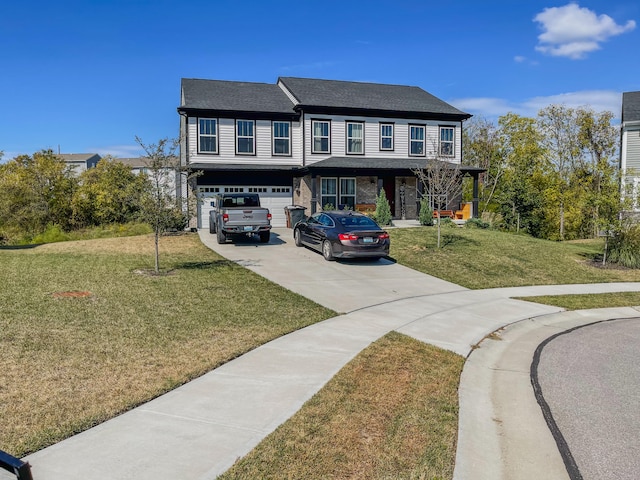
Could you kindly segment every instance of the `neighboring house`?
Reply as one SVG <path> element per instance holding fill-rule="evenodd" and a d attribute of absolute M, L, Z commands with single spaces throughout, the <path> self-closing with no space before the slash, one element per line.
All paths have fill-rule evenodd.
<path fill-rule="evenodd" d="M 95 168 L 98 162 L 101 158 L 100 155 L 93 153 L 84 153 L 80 154 L 57 154 L 56 156 L 64 160 L 73 170 L 75 175 L 78 176 L 84 171 L 90 168 Z"/>
<path fill-rule="evenodd" d="M 264 206 L 270 208 L 275 226 L 285 226 L 284 207 L 292 204 L 305 206 L 310 214 L 328 205 L 364 210 L 375 204 L 378 192 L 384 188 L 394 218 L 417 218 L 422 189 L 412 170 L 425 167 L 429 158 L 445 159 L 453 165 L 460 165 L 462 157 L 462 123 L 472 115 L 461 111 L 417 87 L 301 78 L 281 77 L 276 84 L 190 79 L 182 79 L 180 114 L 181 164 L 203 173 L 195 179 L 198 197 L 198 228 L 207 228 L 211 197 L 220 192 L 258 192 Z M 462 172 L 473 177 L 476 188 L 480 169 L 461 166 Z M 439 205 L 443 209 L 459 209 L 460 197 Z M 472 211 L 477 215 L 477 200 Z"/>
<path fill-rule="evenodd" d="M 132 172 L 135 174 L 142 174 L 149 175 L 149 159 L 146 157 L 133 157 L 131 158 L 113 158 L 114 161 L 120 162 L 130 167 Z M 169 192 L 172 196 L 177 194 L 176 186 L 179 185 L 180 179 L 180 175 L 178 169 L 171 168 L 169 169 L 165 169 L 166 183 L 170 190 Z M 175 166 L 179 165 L 179 161 L 174 156 L 175 160 Z"/>
<path fill-rule="evenodd" d="M 640 193 L 640 91 L 623 93 L 622 102 L 621 133 L 620 166 L 625 187 L 625 194 L 632 197 L 632 211 L 640 213 L 640 203 L 639 199 Z"/>

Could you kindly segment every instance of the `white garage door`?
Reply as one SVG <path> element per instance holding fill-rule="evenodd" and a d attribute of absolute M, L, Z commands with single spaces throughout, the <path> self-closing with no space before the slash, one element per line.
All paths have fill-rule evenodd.
<path fill-rule="evenodd" d="M 272 216 L 272 225 L 275 227 L 286 227 L 286 220 L 284 207 L 292 204 L 292 188 L 289 186 L 199 186 L 200 202 L 198 206 L 199 228 L 209 230 L 209 213 L 212 208 L 211 201 L 216 194 L 223 193 L 258 193 L 260 197 L 261 206 L 268 208 Z"/>

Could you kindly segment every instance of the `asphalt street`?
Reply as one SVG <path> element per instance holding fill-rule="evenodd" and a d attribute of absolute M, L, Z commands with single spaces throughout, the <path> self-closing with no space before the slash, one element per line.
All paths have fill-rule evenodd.
<path fill-rule="evenodd" d="M 572 479 L 599 480 L 634 480 L 640 477 L 640 424 L 638 417 L 640 406 L 640 318 L 605 321 L 580 327 L 555 336 L 541 347 L 538 369 L 538 381 L 551 418 L 551 426 Z"/>

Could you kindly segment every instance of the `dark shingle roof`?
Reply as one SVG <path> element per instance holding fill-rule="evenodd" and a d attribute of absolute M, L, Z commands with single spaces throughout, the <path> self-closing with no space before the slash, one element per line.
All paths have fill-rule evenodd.
<path fill-rule="evenodd" d="M 640 91 L 633 92 L 627 92 L 623 93 L 622 102 L 622 122 L 627 122 L 640 121 Z"/>
<path fill-rule="evenodd" d="M 248 112 L 293 113 L 293 104 L 282 90 L 274 84 L 195 79 L 182 79 L 183 103 L 179 109 L 197 109 L 239 112 L 244 111 Z"/>
<path fill-rule="evenodd" d="M 409 86 L 356 82 L 288 77 L 280 77 L 279 81 L 295 96 L 301 106 L 362 109 L 370 109 L 382 111 L 413 112 L 462 116 L 469 117 L 470 115 L 457 109 L 422 89 L 415 86 Z"/>

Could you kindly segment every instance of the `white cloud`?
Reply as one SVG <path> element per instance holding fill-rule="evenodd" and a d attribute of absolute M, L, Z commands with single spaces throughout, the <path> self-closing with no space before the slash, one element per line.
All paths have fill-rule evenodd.
<path fill-rule="evenodd" d="M 598 15 L 593 11 L 586 8 L 581 8 L 576 2 L 560 7 L 546 8 L 534 17 L 534 21 L 539 23 L 543 31 L 538 37 L 539 43 L 536 50 L 549 55 L 567 57 L 573 59 L 583 59 L 588 53 L 601 49 L 600 44 L 612 37 L 633 30 L 637 23 L 633 20 L 629 20 L 623 25 L 618 25 L 612 18 L 605 14 Z"/>
<path fill-rule="evenodd" d="M 526 61 L 526 57 L 518 55 L 514 57 L 514 61 L 518 63 L 521 63 Z"/>
<path fill-rule="evenodd" d="M 450 100 L 447 102 L 462 110 L 480 116 L 493 119 L 508 113 L 512 113 L 533 118 L 537 116 L 540 110 L 552 104 L 562 104 L 572 108 L 588 106 L 597 112 L 611 111 L 617 119 L 620 115 L 621 105 L 621 93 L 609 90 L 589 90 L 575 92 L 563 93 L 554 95 L 534 97 L 520 102 L 513 102 L 505 99 L 484 97 L 478 98 L 463 98 Z"/>

